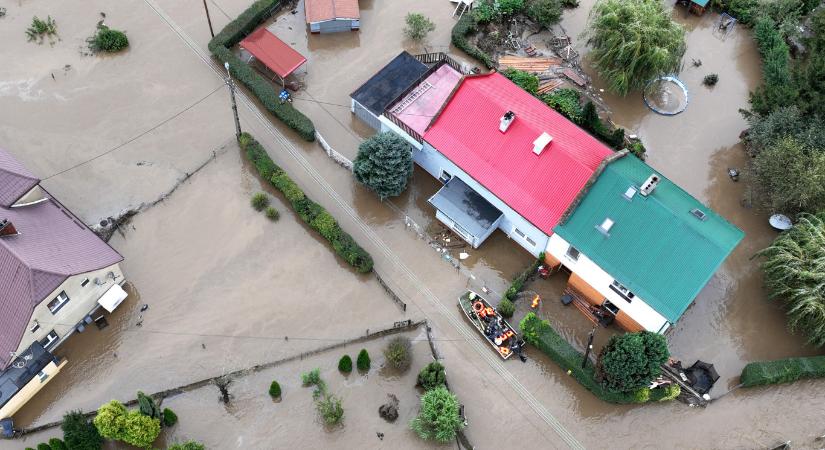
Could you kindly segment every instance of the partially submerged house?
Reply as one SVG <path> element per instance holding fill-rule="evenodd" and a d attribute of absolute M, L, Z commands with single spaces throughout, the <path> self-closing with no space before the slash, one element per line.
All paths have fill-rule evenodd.
<path fill-rule="evenodd" d="M 358 0 L 305 0 L 305 11 L 306 21 L 311 33 L 330 33 L 357 30 L 360 28 L 360 12 Z"/>
<path fill-rule="evenodd" d="M 111 312 L 128 296 L 121 286 L 125 280 L 119 265 L 123 258 L 96 235 L 41 186 L 38 179 L 8 153 L 0 149 L 0 312 L 0 419 L 10 417 L 65 365 L 50 353 L 72 333 L 83 331 L 93 320 L 93 314 L 101 307 Z"/>
<path fill-rule="evenodd" d="M 625 330 L 663 332 L 680 318 L 722 263 L 744 236 L 743 232 L 636 157 L 628 154 L 609 164 L 582 197 L 581 202 L 556 226 L 547 246 L 547 260 L 553 266 L 562 265 L 571 272 L 569 286 L 591 305 L 601 307 Z"/>

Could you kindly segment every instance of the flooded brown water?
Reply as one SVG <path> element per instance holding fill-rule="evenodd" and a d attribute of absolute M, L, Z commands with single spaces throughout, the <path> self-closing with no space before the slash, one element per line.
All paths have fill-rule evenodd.
<path fill-rule="evenodd" d="M 242 164 L 236 146 L 226 146 L 232 128 L 221 92 L 174 121 L 179 131 L 161 128 L 85 170 L 71 171 L 47 187 L 91 222 L 125 204 L 149 200 L 182 173 L 216 149 L 226 151 L 165 202 L 138 216 L 124 235 L 111 242 L 127 258 L 124 267 L 132 284 L 132 298 L 110 318 L 110 328 L 77 336 L 59 350 L 71 360 L 70 367 L 19 414 L 20 424 L 47 422 L 71 408 L 92 409 L 111 398 L 128 398 L 138 389 L 151 392 L 309 349 L 408 317 L 429 317 L 450 373 L 451 385 L 467 408 L 470 439 L 481 448 L 511 446 L 515 437 L 523 448 L 560 448 L 564 446 L 552 428 L 535 414 L 495 368 L 478 355 L 431 297 L 460 319 L 454 300 L 467 286 L 503 293 L 511 276 L 529 263 L 531 257 L 498 231 L 463 263 L 460 273 L 451 267 L 406 225 L 404 215 L 426 229 L 435 222 L 427 200 L 439 186 L 428 174 L 416 170 L 411 188 L 389 206 L 380 202 L 311 143 L 290 142 L 343 200 L 339 205 L 247 110 L 241 108 L 242 126 L 257 135 L 307 192 L 341 220 L 343 226 L 372 251 L 382 275 L 410 305 L 403 315 L 373 279 L 356 277 L 273 196 L 283 218 L 274 225 L 248 207 L 249 194 L 263 188 Z M 614 121 L 639 135 L 649 150 L 649 163 L 747 232 L 746 238 L 669 335 L 672 351 L 686 362 L 698 358 L 715 363 L 722 377 L 712 394 L 719 397 L 733 384 L 746 361 L 817 353 L 786 331 L 783 312 L 764 298 L 759 271 L 751 256 L 774 238 L 763 214 L 739 206 L 748 180 L 732 183 L 725 174 L 726 167 L 743 167 L 745 160 L 736 136 L 745 125 L 735 109 L 747 106 L 747 92 L 759 83 L 759 62 L 748 31 L 740 27 L 723 42 L 712 36 L 713 14 L 699 20 L 676 8 L 673 15 L 689 28 L 687 63 L 680 76 L 692 93 L 687 111 L 675 117 L 662 117 L 646 109 L 637 93 L 621 99 L 604 94 Z M 814 448 L 813 437 L 822 434 L 825 397 L 821 380 L 756 390 L 737 390 L 699 411 L 677 403 L 624 408 L 600 402 L 534 350 L 527 365 L 509 360 L 505 367 L 585 446 L 591 448 L 762 448 L 790 438 L 800 448 Z M 348 94 L 403 48 L 420 52 L 401 36 L 403 17 L 408 11 L 423 11 L 437 23 L 426 50 L 449 50 L 452 4 L 444 0 L 410 2 L 362 0 L 362 31 L 330 36 L 308 36 L 303 29 L 302 12 L 274 19 L 274 31 L 309 58 L 303 78 L 307 89 L 296 94 L 296 101 L 338 151 L 353 158 L 359 141 L 371 133 L 348 112 Z M 383 391 L 357 388 L 350 395 L 367 398 L 343 430 L 326 434 L 314 423 L 306 391 L 287 419 L 283 409 L 263 410 L 263 386 L 274 376 L 294 384 L 301 365 L 238 383 L 236 409 L 222 410 L 214 390 L 205 389 L 169 401 L 183 419 L 172 439 L 195 438 L 214 448 L 273 448 L 272 442 L 304 447 L 368 448 L 384 446 L 419 448 L 422 444 L 399 424 L 393 439 L 381 442 L 369 428 Z M 130 59 L 74 62 L 89 65 L 71 87 L 79 92 L 104 85 L 107 95 L 122 86 L 101 81 L 125 77 L 123 86 L 144 85 L 154 96 L 178 86 L 164 75 L 147 72 L 148 65 L 175 64 L 175 77 L 184 74 L 203 90 L 180 91 L 179 101 L 169 107 L 145 92 L 122 88 L 123 97 L 137 102 L 124 112 L 135 118 L 106 135 L 114 146 L 201 97 L 220 83 L 143 2 L 133 1 L 111 9 L 136 21 L 127 27 L 136 42 Z M 37 110 L 28 110 L 19 94 L 0 97 L 3 145 L 25 148 L 23 160 L 47 174 L 83 159 L 58 144 L 87 132 L 90 123 L 109 124 L 116 115 L 102 114 L 114 103 L 98 96 L 99 107 L 87 97 L 73 104 L 81 127 L 60 126 L 66 115 L 53 114 L 39 123 L 30 119 L 56 100 L 43 100 Z M 575 345 L 583 347 L 589 327 L 585 320 L 554 302 L 565 281 L 557 277 L 530 287 L 545 296 L 541 312 Z M 168 0 L 157 3 L 203 49 L 209 37 L 200 9 Z M 14 45 L 15 54 L 33 53 L 32 61 L 13 66 L 3 79 L 26 79 L 36 72 L 39 84 L 46 81 L 47 48 Z M 248 0 L 211 2 L 214 26 L 218 29 L 247 6 Z M 81 39 L 87 16 L 61 9 L 66 35 Z M 566 14 L 564 25 L 574 37 L 582 29 L 591 1 Z M 350 209 L 392 252 L 383 254 L 346 213 Z M 701 78 L 712 71 L 721 77 L 713 90 L 700 85 Z M 15 15 L 45 14 L 48 9 L 35 2 Z M 89 157 L 109 147 L 92 141 L 83 147 Z M 142 327 L 136 327 L 142 302 L 150 305 Z M 25 20 L 16 17 L 10 37 L 25 29 Z M 324 358 L 317 363 L 330 372 L 337 358 Z M 150 167 L 136 165 L 146 151 L 153 157 Z M 53 136 L 50 141 L 24 145 L 33 136 Z M 691 57 L 704 61 L 699 69 L 688 67 Z M 99 205 L 84 201 L 106 191 Z M 111 175 L 113 168 L 128 168 L 127 175 Z M 393 260 L 401 260 L 415 278 L 405 273 Z M 162 57 L 148 51 L 160 47 L 166 49 Z M 599 331 L 596 347 L 610 332 Z M 23 448 L 2 441 L 0 448 Z M 139 181 L 115 184 L 118 178 Z"/>

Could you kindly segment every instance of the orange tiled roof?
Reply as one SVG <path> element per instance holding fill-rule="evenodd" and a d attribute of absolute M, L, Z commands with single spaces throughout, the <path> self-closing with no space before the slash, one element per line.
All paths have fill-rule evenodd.
<path fill-rule="evenodd" d="M 360 19 L 360 13 L 358 0 L 305 0 L 306 23 L 312 23 L 338 19 Z"/>

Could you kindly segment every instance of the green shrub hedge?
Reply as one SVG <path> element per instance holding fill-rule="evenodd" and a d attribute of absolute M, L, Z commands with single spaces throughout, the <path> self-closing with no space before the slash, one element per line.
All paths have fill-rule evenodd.
<path fill-rule="evenodd" d="M 495 67 L 495 63 L 490 55 L 487 54 L 479 48 L 468 41 L 467 35 L 476 31 L 476 20 L 473 14 L 464 14 L 457 22 L 453 28 L 451 34 L 451 38 L 452 44 L 463 51 L 469 56 L 481 61 L 488 69 Z"/>
<path fill-rule="evenodd" d="M 276 90 L 268 81 L 251 67 L 240 60 L 230 49 L 239 42 L 272 14 L 280 5 L 279 0 L 258 0 L 225 27 L 209 42 L 208 48 L 219 60 L 230 65 L 230 73 L 247 87 L 271 113 L 295 131 L 304 139 L 311 142 L 315 140 L 315 127 L 311 120 L 293 107 L 291 103 L 281 103 Z"/>
<path fill-rule="evenodd" d="M 373 261 L 368 252 L 358 245 L 350 235 L 341 229 L 336 220 L 321 206 L 309 199 L 304 193 L 284 171 L 274 163 L 261 145 L 249 133 L 243 133 L 239 139 L 239 144 L 262 177 L 267 180 L 284 195 L 298 215 L 309 225 L 330 242 L 335 252 L 351 265 L 360 273 L 367 273 L 373 270 Z"/>
<path fill-rule="evenodd" d="M 167 427 L 171 427 L 175 425 L 178 421 L 178 417 L 174 411 L 168 408 L 164 408 L 162 411 L 162 422 L 163 426 Z"/>
<path fill-rule="evenodd" d="M 281 388 L 278 382 L 276 381 L 272 381 L 269 388 L 269 394 L 271 397 L 276 399 L 281 397 Z"/>
<path fill-rule="evenodd" d="M 364 372 L 369 371 L 371 364 L 371 360 L 369 355 L 366 349 L 361 349 L 357 356 L 356 365 L 359 371 Z"/>
<path fill-rule="evenodd" d="M 343 355 L 339 361 L 338 366 L 339 371 L 347 374 L 351 373 L 352 369 L 352 358 L 348 355 Z"/>
<path fill-rule="evenodd" d="M 762 362 L 753 362 L 746 365 L 741 374 L 740 381 L 744 387 L 750 387 L 762 385 L 786 383 L 793 382 L 802 379 L 817 378 L 821 378 L 825 377 L 825 356 L 816 356 L 814 357 L 802 357 Z"/>
<path fill-rule="evenodd" d="M 589 364 L 582 370 L 583 355 L 575 349 L 562 337 L 556 332 L 546 320 L 542 321 L 531 311 L 520 323 L 520 328 L 525 341 L 536 347 L 548 356 L 582 385 L 603 401 L 620 404 L 643 403 L 652 400 L 665 400 L 671 392 L 658 392 L 666 389 L 641 389 L 635 392 L 613 392 L 602 386 L 596 379 L 593 365 Z"/>
<path fill-rule="evenodd" d="M 523 288 L 528 279 L 537 271 L 539 266 L 544 262 L 545 255 L 543 251 L 534 262 L 518 275 L 513 280 L 510 286 L 505 293 L 504 298 L 514 301 Z"/>

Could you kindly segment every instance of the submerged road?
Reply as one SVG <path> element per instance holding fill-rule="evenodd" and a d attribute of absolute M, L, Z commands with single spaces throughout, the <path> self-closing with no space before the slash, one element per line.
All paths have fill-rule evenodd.
<path fill-rule="evenodd" d="M 546 407 L 522 385 L 520 381 L 483 345 L 477 335 L 457 317 L 457 313 L 448 309 L 445 305 L 382 239 L 361 218 L 355 211 L 320 174 L 286 136 L 273 126 L 257 107 L 242 91 L 238 91 L 240 104 L 245 107 L 276 142 L 282 146 L 289 154 L 323 190 L 350 218 L 355 225 L 370 242 L 368 246 L 378 250 L 400 274 L 405 277 L 439 314 L 439 318 L 429 316 L 414 298 L 409 301 L 433 322 L 443 318 L 456 330 L 473 349 L 527 404 L 536 415 L 554 430 L 567 446 L 574 449 L 585 448 L 560 421 L 548 411 Z M 210 55 L 203 49 L 152 0 L 143 0 L 173 31 L 219 78 L 223 78 L 224 69 L 215 64 Z"/>

